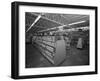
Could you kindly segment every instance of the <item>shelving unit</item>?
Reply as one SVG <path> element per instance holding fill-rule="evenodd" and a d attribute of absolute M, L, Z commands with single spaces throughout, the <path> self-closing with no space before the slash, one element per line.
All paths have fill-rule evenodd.
<path fill-rule="evenodd" d="M 58 40 L 54 40 L 56 39 L 56 36 L 39 36 L 35 37 L 34 35 L 33 39 L 34 39 L 33 43 L 34 41 L 37 45 L 37 46 L 43 55 L 54 65 L 59 65 L 66 57 L 66 52 L 65 39 L 64 41 L 63 36 L 58 36 L 62 39 Z"/>
<path fill-rule="evenodd" d="M 35 42 L 38 46 L 39 49 L 44 56 L 53 64 L 54 64 L 54 56 L 56 48 L 54 38 L 54 36 L 36 36 L 38 37 L 34 36 L 33 38 L 33 42 Z"/>

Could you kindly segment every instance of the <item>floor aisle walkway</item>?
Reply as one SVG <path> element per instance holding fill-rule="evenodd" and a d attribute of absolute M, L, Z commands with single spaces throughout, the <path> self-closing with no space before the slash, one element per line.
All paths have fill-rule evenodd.
<path fill-rule="evenodd" d="M 53 66 L 41 53 L 34 45 L 30 44 L 26 44 L 26 53 L 27 51 L 26 56 L 26 68 L 43 67 L 53 67 Z M 74 47 L 71 47 L 69 51 L 68 49 L 66 53 L 66 59 L 58 66 L 68 66 L 83 65 L 88 65 L 89 63 L 88 64 L 89 60 L 89 53 L 88 49 L 85 49 L 81 50 Z"/>
<path fill-rule="evenodd" d="M 40 67 L 44 67 L 42 66 L 48 67 L 53 65 L 40 53 L 40 52 L 34 45 L 30 44 L 26 44 L 26 53 L 27 51 L 26 56 L 26 68 Z"/>

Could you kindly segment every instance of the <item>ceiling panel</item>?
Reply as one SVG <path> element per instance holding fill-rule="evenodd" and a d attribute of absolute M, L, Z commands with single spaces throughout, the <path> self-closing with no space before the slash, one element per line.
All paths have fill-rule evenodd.
<path fill-rule="evenodd" d="M 26 29 L 24 30 L 27 30 L 31 25 L 37 17 L 36 15 L 33 15 L 28 12 L 26 12 L 25 15 L 25 23 Z"/>
<path fill-rule="evenodd" d="M 28 29 L 38 16 L 39 15 L 41 15 L 41 18 L 37 21 L 39 22 L 36 22 L 34 26 L 31 28 L 29 32 L 37 32 L 42 30 L 46 30 L 51 28 L 60 26 L 65 25 L 67 25 L 63 27 L 65 27 L 66 30 L 67 28 L 68 27 L 68 29 L 73 27 L 77 27 L 87 25 L 89 25 L 89 15 L 86 15 L 82 14 L 84 15 L 76 14 L 59 14 L 45 13 L 40 13 L 26 12 L 26 17 L 25 15 L 26 22 L 25 20 L 26 31 Z M 74 25 L 70 26 L 67 26 L 69 24 L 77 22 L 81 22 L 80 21 L 86 21 L 84 25 L 84 22 L 81 26 L 81 23 L 79 24 Z"/>
<path fill-rule="evenodd" d="M 41 18 L 36 24 L 37 26 L 41 26 L 46 28 L 50 28 L 60 26 L 60 24 L 54 22 L 43 18 Z"/>

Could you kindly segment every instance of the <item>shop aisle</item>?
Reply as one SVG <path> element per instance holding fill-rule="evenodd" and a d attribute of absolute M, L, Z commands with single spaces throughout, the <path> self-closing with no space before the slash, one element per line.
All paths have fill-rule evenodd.
<path fill-rule="evenodd" d="M 26 53 L 27 51 L 26 56 L 26 68 L 32 68 L 39 67 L 37 68 L 42 67 L 49 67 L 64 66 L 76 66 L 80 65 L 78 66 L 83 65 L 89 65 L 89 49 L 88 48 L 82 49 L 78 49 L 74 46 L 71 46 L 70 49 L 66 49 L 66 55 L 64 53 L 63 57 L 64 55 L 62 62 L 60 64 L 56 65 L 50 64 L 52 63 L 48 61 L 47 58 L 44 57 L 41 53 L 37 47 L 39 46 L 36 46 L 36 44 L 31 45 L 33 44 L 26 44 Z M 60 61 L 62 56 L 59 56 L 59 53 L 61 52 L 57 53 L 59 57 L 55 58 L 58 59 L 60 59 Z M 63 45 L 58 44 L 61 45 L 57 47 L 62 48 L 61 46 Z M 64 51 L 65 53 L 65 50 L 63 50 Z M 64 47 L 63 49 L 65 49 Z"/>
<path fill-rule="evenodd" d="M 26 44 L 26 68 L 30 68 L 41 67 L 49 67 L 53 65 L 42 55 L 41 54 L 39 50 L 38 51 L 38 47 L 37 49 L 34 43 L 34 45 L 30 44 Z"/>

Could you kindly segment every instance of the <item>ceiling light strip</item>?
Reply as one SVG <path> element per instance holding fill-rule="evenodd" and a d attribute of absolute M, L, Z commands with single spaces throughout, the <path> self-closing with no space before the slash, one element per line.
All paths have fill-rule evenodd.
<path fill-rule="evenodd" d="M 27 30 L 26 32 L 28 32 L 35 24 L 41 17 L 41 15 L 38 15 L 38 16 L 35 20 Z"/>

